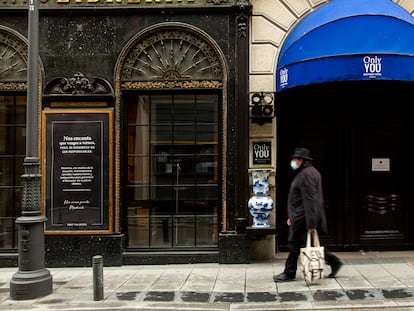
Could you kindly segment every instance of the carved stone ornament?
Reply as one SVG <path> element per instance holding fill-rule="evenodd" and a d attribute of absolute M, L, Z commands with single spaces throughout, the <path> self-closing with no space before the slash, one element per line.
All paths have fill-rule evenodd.
<path fill-rule="evenodd" d="M 0 90 L 26 90 L 27 86 L 26 82 L 27 78 L 27 44 L 16 35 L 1 28 L 0 29 Z"/>
<path fill-rule="evenodd" d="M 223 79 L 222 64 L 220 56 L 216 48 L 206 39 L 201 36 L 190 28 L 168 26 L 170 27 L 161 27 L 147 33 L 134 41 L 126 53 L 121 69 L 121 88 L 126 89 L 149 89 L 172 88 L 221 88 Z"/>
<path fill-rule="evenodd" d="M 83 73 L 77 72 L 70 78 L 59 78 L 55 79 L 48 83 L 47 87 L 45 89 L 45 95 L 112 95 L 112 88 L 108 82 L 103 79 L 99 78 L 95 78 L 91 79 L 87 78 Z"/>
<path fill-rule="evenodd" d="M 249 1 L 247 0 L 237 0 L 236 5 L 237 5 L 242 9 L 247 8 L 245 7 L 250 7 L 251 5 Z"/>
<path fill-rule="evenodd" d="M 239 37 L 242 38 L 242 37 L 246 38 L 247 36 L 247 17 L 243 15 L 242 15 L 237 18 L 238 23 L 238 29 Z"/>

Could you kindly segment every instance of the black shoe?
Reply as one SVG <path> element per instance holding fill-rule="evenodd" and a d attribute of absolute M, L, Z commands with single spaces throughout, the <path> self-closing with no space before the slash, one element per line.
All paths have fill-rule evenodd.
<path fill-rule="evenodd" d="M 336 276 L 336 275 L 343 265 L 344 264 L 340 261 L 338 261 L 338 262 L 332 265 L 331 266 L 331 272 L 328 277 L 331 278 L 335 278 Z"/>
<path fill-rule="evenodd" d="M 277 275 L 273 276 L 273 280 L 276 282 L 284 282 L 293 281 L 295 280 L 295 276 L 294 275 L 290 275 L 284 272 Z"/>

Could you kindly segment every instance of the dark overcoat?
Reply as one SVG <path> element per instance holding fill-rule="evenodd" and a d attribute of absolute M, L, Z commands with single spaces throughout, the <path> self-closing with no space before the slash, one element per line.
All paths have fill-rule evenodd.
<path fill-rule="evenodd" d="M 326 232 L 327 228 L 326 217 L 324 207 L 322 180 L 320 173 L 314 166 L 309 165 L 300 167 L 290 186 L 288 197 L 287 207 L 288 217 L 290 218 L 291 224 L 289 228 L 289 241 L 305 241 L 308 229 L 318 229 L 318 232 Z"/>

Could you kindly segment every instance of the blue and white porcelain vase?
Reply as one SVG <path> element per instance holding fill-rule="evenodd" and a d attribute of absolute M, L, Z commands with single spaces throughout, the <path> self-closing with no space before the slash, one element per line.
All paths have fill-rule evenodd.
<path fill-rule="evenodd" d="M 273 199 L 269 194 L 269 173 L 273 170 L 269 169 L 251 169 L 252 174 L 253 188 L 253 196 L 251 196 L 248 202 L 248 208 L 250 213 L 253 218 L 253 222 L 252 227 L 270 227 L 269 218 L 272 212 L 274 205 Z"/>

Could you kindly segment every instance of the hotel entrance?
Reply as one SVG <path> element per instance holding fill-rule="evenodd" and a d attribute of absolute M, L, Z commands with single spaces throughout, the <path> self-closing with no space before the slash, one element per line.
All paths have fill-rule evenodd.
<path fill-rule="evenodd" d="M 293 174 L 287 163 L 294 147 L 306 147 L 311 150 L 315 166 L 322 174 L 329 231 L 323 242 L 333 250 L 401 250 L 413 248 L 414 243 L 414 231 L 410 221 L 413 216 L 410 200 L 410 178 L 413 172 L 408 146 L 411 139 L 411 120 L 406 111 L 407 99 L 413 96 L 414 76 L 411 69 L 414 63 L 414 50 L 410 44 L 414 37 L 414 19 L 406 10 L 391 1 L 376 0 L 375 3 L 351 0 L 347 1 L 330 1 L 304 17 L 290 31 L 281 47 L 277 65 L 276 82 L 277 93 L 278 191 L 277 197 L 279 213 L 280 243 L 286 243 L 286 197 Z"/>
<path fill-rule="evenodd" d="M 285 243 L 287 239 L 286 213 L 285 208 L 289 184 L 294 174 L 288 164 L 290 154 L 296 146 L 305 147 L 311 149 L 315 167 L 322 173 L 326 209 L 328 220 L 329 232 L 324 241 L 332 250 L 402 250 L 412 248 L 414 243 L 414 234 L 410 220 L 413 216 L 409 198 L 410 187 L 408 181 L 413 172 L 410 161 L 407 145 L 410 140 L 410 119 L 406 112 L 404 99 L 407 94 L 412 94 L 413 83 L 382 81 L 359 81 L 307 86 L 281 92 L 278 115 L 278 186 L 278 225 L 281 230 L 280 243 Z"/>

